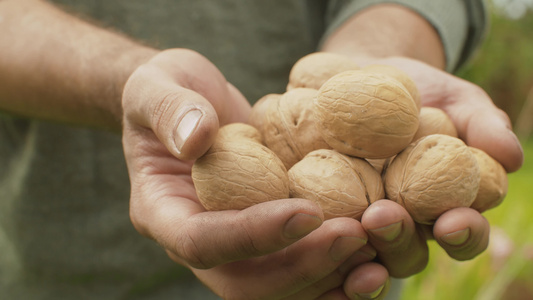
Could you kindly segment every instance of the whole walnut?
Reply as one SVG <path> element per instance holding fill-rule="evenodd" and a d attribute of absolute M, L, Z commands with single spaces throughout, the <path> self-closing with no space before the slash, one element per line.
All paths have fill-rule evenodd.
<path fill-rule="evenodd" d="M 482 212 L 497 206 L 503 201 L 507 193 L 508 185 L 508 180 L 506 171 L 502 165 L 482 150 L 473 147 L 469 147 L 477 160 L 480 168 L 480 174 L 481 178 L 478 192 L 476 198 L 470 207 Z"/>
<path fill-rule="evenodd" d="M 413 142 L 424 136 L 435 134 L 444 134 L 455 137 L 459 137 L 455 126 L 453 122 L 447 114 L 442 110 L 438 108 L 432 107 L 422 107 L 420 112 L 419 119 L 419 127 L 413 138 Z"/>
<path fill-rule="evenodd" d="M 367 162 L 363 159 L 347 156 L 330 149 L 320 149 L 311 152 L 289 170 L 290 194 L 291 198 L 303 198 L 315 201 L 322 209 L 326 219 L 338 217 L 348 217 L 360 219 L 366 208 L 375 201 L 384 198 L 384 192 L 382 183 L 379 173 Z"/>
<path fill-rule="evenodd" d="M 466 144 L 460 139 L 446 135 L 436 134 L 424 137 L 411 144 L 394 158 L 385 171 L 383 178 L 387 198 L 404 206 L 416 222 L 424 224 L 432 224 L 441 214 L 450 209 L 460 207 L 470 207 L 476 197 L 480 182 L 480 169 L 476 159 Z"/>
<path fill-rule="evenodd" d="M 287 90 L 301 87 L 319 89 L 323 83 L 334 75 L 347 70 L 352 70 L 359 69 L 359 66 L 352 60 L 344 55 L 326 52 L 314 52 L 299 59 L 293 66 L 289 75 L 289 82 L 287 86 Z"/>
<path fill-rule="evenodd" d="M 220 128 L 214 143 L 208 151 L 193 164 L 192 171 L 192 177 L 199 200 L 206 210 L 214 210 L 243 209 L 255 204 L 272 200 L 289 198 L 289 188 L 287 171 L 283 164 L 275 154 L 261 143 L 261 135 L 253 126 L 241 123 L 233 123 Z"/>
<path fill-rule="evenodd" d="M 303 158 L 308 153 L 317 149 L 326 149 L 330 147 L 323 139 L 317 130 L 312 111 L 313 107 L 313 101 L 317 94 L 317 90 L 309 88 L 296 88 L 286 92 L 280 96 L 269 95 L 268 98 L 262 98 L 259 103 L 260 107 L 258 108 L 254 105 L 250 122 L 254 124 L 262 135 L 264 144 L 278 156 L 284 164 L 287 169 Z M 262 116 L 258 113 L 253 112 L 260 109 L 264 112 Z"/>
<path fill-rule="evenodd" d="M 406 147 L 411 141 L 418 128 L 418 109 L 410 94 L 400 82 L 391 76 L 376 72 L 366 72 L 362 70 L 342 72 L 329 79 L 319 90 L 315 102 L 314 113 L 318 129 L 325 141 L 334 149 L 344 154 L 365 158 L 383 158 L 392 157 Z"/>

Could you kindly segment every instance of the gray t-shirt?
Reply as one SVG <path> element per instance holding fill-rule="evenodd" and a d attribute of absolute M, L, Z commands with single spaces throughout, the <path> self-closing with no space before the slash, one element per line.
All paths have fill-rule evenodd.
<path fill-rule="evenodd" d="M 86 128 L 80 128 L 0 114 L 0 294 L 2 299 L 207 299 L 215 297 L 195 280 L 189 271 L 173 263 L 159 246 L 138 234 L 130 223 L 128 210 L 129 182 L 119 135 Z M 324 36 L 358 11 L 374 3 L 391 2 L 407 5 L 423 14 L 436 28 L 444 42 L 449 70 L 453 70 L 469 56 L 479 41 L 485 22 L 479 1 L 444 0 L 438 1 L 359 1 L 285 0 L 251 1 L 221 0 L 214 1 L 142 0 L 54 0 L 68 10 L 95 20 L 100 24 L 162 49 L 180 47 L 193 49 L 209 58 L 252 103 L 267 93 L 284 92 L 290 68 L 299 57 L 316 50 Z"/>

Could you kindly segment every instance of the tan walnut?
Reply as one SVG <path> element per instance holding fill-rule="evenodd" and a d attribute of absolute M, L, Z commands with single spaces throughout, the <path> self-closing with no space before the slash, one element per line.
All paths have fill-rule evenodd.
<path fill-rule="evenodd" d="M 304 198 L 314 201 L 321 206 L 326 219 L 338 217 L 348 217 L 360 219 L 366 208 L 372 203 L 384 197 L 384 191 L 380 175 L 369 163 L 362 159 L 351 157 L 341 154 L 336 151 L 327 149 L 322 149 L 311 152 L 289 170 L 290 194 L 291 198 Z"/>
<path fill-rule="evenodd" d="M 476 197 L 480 182 L 480 170 L 476 158 L 462 140 L 446 135 L 437 134 L 424 137 L 411 144 L 394 158 L 385 171 L 383 178 L 387 198 L 404 206 L 416 222 L 424 224 L 432 224 L 441 214 L 450 209 L 460 207 L 470 207 Z"/>
<path fill-rule="evenodd" d="M 479 166 L 481 179 L 478 193 L 475 200 L 470 207 L 482 212 L 497 206 L 502 202 L 507 194 L 508 184 L 507 172 L 501 164 L 482 150 L 473 147 L 469 147 L 476 158 Z"/>
<path fill-rule="evenodd" d="M 447 114 L 442 110 L 438 108 L 432 107 L 422 107 L 420 112 L 419 119 L 419 127 L 412 140 L 415 141 L 422 137 L 433 134 L 444 134 L 455 137 L 459 137 L 455 126 L 453 122 Z"/>
<path fill-rule="evenodd" d="M 376 72 L 366 72 L 361 70 L 343 72 L 334 76 L 322 85 L 315 100 L 314 113 L 318 129 L 325 141 L 334 149 L 344 154 L 365 158 L 385 158 L 392 157 L 406 147 L 411 141 L 418 128 L 418 109 L 410 94 L 400 82 L 391 76 Z"/>
<path fill-rule="evenodd" d="M 250 122 L 256 126 L 263 137 L 264 144 L 275 153 L 282 161 L 287 169 L 303 158 L 308 153 L 317 149 L 326 149 L 330 147 L 323 139 L 317 130 L 312 111 L 313 105 L 313 101 L 317 94 L 317 90 L 309 88 L 295 88 L 279 96 L 270 95 L 262 98 L 258 104 L 261 106 L 258 108 L 254 105 Z M 259 109 L 263 111 L 263 115 L 253 112 Z"/>
<path fill-rule="evenodd" d="M 192 177 L 199 200 L 206 210 L 214 210 L 243 209 L 255 204 L 272 200 L 289 198 L 289 188 L 287 171 L 283 164 L 275 154 L 261 143 L 261 137 L 259 133 L 253 126 L 241 123 L 234 123 L 221 127 L 212 147 L 201 157 L 195 162 L 192 168 Z"/>
<path fill-rule="evenodd" d="M 263 126 L 266 114 L 266 112 L 271 104 L 278 101 L 282 94 L 271 93 L 263 96 L 253 105 L 249 116 L 248 123 L 254 127 L 260 130 Z"/>
<path fill-rule="evenodd" d="M 289 82 L 287 86 L 287 90 L 301 87 L 319 89 L 323 83 L 336 74 L 348 70 L 352 70 L 359 69 L 358 65 L 352 60 L 344 55 L 326 52 L 314 52 L 299 59 L 293 66 L 289 75 Z"/>

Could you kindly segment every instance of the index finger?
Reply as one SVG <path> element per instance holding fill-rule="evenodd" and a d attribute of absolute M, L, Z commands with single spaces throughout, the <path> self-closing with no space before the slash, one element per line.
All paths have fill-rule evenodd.
<path fill-rule="evenodd" d="M 460 92 L 453 95 L 445 109 L 448 113 L 456 125 L 460 139 L 462 139 L 470 146 L 483 150 L 495 159 L 500 162 L 507 172 L 513 172 L 518 170 L 522 166 L 524 158 L 523 150 L 517 137 L 512 130 L 510 119 L 505 112 L 495 106 L 488 95 L 481 88 L 469 83 L 465 83 L 465 87 Z"/>

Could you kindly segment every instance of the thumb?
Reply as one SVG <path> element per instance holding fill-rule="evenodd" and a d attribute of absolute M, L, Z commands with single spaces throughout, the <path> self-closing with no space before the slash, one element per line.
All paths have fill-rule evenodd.
<path fill-rule="evenodd" d="M 270 254 L 286 247 L 296 242 L 322 225 L 323 215 L 319 207 L 313 202 L 302 199 L 285 199 L 269 201 L 255 205 L 240 211 L 233 210 L 217 211 L 210 211 L 188 215 L 188 210 L 173 199 L 159 199 L 170 202 L 165 205 L 158 206 L 157 201 L 143 204 L 146 206 L 142 213 L 151 213 L 150 220 L 154 220 L 149 225 L 149 235 L 167 250 L 168 255 L 177 262 L 199 269 L 207 269 L 221 264 Z"/>
<path fill-rule="evenodd" d="M 123 104 L 125 128 L 149 129 L 154 133 L 172 155 L 182 160 L 193 160 L 205 153 L 212 143 L 218 131 L 219 123 L 217 113 L 209 101 L 196 92 L 180 86 L 160 74 L 156 68 L 146 65 L 139 68 L 130 78 L 125 86 L 123 96 Z"/>
<path fill-rule="evenodd" d="M 201 96 L 193 91 L 181 88 L 177 88 L 177 90 L 172 92 L 163 98 L 156 100 L 152 106 L 152 110 L 147 113 L 151 116 L 151 128 L 158 137 L 165 145 L 168 150 L 176 157 L 182 160 L 193 160 L 204 154 L 212 144 L 215 138 L 219 128 L 219 120 L 216 112 L 210 103 Z"/>
<path fill-rule="evenodd" d="M 222 123 L 236 122 L 245 120 L 250 108 L 245 99 L 231 84 L 224 82 L 208 93 L 219 95 L 208 100 L 201 94 L 193 90 L 180 85 L 157 65 L 146 64 L 138 68 L 131 76 L 125 86 L 123 94 L 123 104 L 125 128 L 139 128 L 150 129 L 165 146 L 172 155 L 182 160 L 193 160 L 203 155 L 212 144 L 219 128 L 219 117 Z M 219 109 L 212 104 L 213 100 Z"/>

